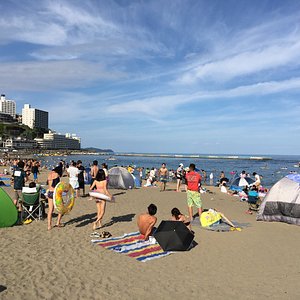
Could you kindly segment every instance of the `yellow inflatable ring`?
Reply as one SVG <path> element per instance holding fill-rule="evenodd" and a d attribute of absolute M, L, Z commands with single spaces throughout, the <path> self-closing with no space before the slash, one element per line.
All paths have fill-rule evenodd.
<path fill-rule="evenodd" d="M 69 183 L 63 182 L 59 182 L 56 186 L 54 190 L 53 199 L 54 206 L 58 213 L 65 214 L 71 211 L 74 205 L 75 199 L 75 193 L 73 188 Z"/>

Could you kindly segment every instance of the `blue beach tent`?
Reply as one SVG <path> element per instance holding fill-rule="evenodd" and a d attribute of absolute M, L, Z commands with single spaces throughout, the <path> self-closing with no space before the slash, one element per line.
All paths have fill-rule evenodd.
<path fill-rule="evenodd" d="M 232 179 L 229 184 L 229 189 L 235 191 L 242 191 L 245 186 L 249 186 L 255 182 L 252 178 L 249 177 L 241 178 L 237 173 Z"/>

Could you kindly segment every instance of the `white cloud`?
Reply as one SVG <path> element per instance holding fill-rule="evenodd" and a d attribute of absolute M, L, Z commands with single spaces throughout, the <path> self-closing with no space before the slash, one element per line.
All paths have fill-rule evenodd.
<path fill-rule="evenodd" d="M 208 44 L 204 44 L 207 50 L 203 53 L 190 52 L 186 54 L 186 61 L 179 70 L 176 83 L 189 84 L 193 84 L 202 81 L 225 82 L 229 80 L 255 74 L 260 75 L 262 72 L 269 71 L 271 75 L 274 70 L 289 70 L 299 65 L 300 50 L 300 29 L 298 25 L 300 20 L 300 14 L 296 11 L 287 15 L 284 14 L 274 17 L 274 12 L 270 11 L 262 20 L 254 19 L 247 27 L 239 26 L 232 28 L 224 22 L 225 31 L 216 31 L 216 28 L 206 28 L 207 32 L 206 37 L 212 36 Z M 201 39 L 198 44 L 204 43 L 206 39 Z"/>
<path fill-rule="evenodd" d="M 300 77 L 282 81 L 265 82 L 246 86 L 242 86 L 235 88 L 216 91 L 204 91 L 193 93 L 183 93 L 175 95 L 170 94 L 170 95 L 150 97 L 130 100 L 131 101 L 122 102 L 109 105 L 105 108 L 106 112 L 112 115 L 127 114 L 143 114 L 149 116 L 160 116 L 168 115 L 176 110 L 180 106 L 194 102 L 201 102 L 215 100 L 232 99 L 232 101 L 240 100 L 240 97 L 257 96 L 262 96 L 272 94 L 281 93 L 287 91 L 300 91 Z"/>
<path fill-rule="evenodd" d="M 182 95 L 168 95 L 170 96 L 153 97 L 142 99 L 132 100 L 127 102 L 110 105 L 104 110 L 110 114 L 129 114 L 133 113 L 138 114 L 144 114 L 152 117 L 157 116 L 157 117 L 162 114 L 168 114 L 179 105 L 184 103 L 188 100 L 182 97 Z"/>
<path fill-rule="evenodd" d="M 299 65 L 300 57 L 300 43 L 298 42 L 293 44 L 286 44 L 283 46 L 274 46 L 254 51 L 241 53 L 218 61 L 215 61 L 198 66 L 187 72 L 180 77 L 178 81 L 185 84 L 190 84 L 200 80 L 227 81 L 237 77 L 249 75 L 271 69 L 279 68 L 283 66 L 288 67 Z"/>
<path fill-rule="evenodd" d="M 81 61 L 56 61 L 54 62 L 29 62 L 7 63 L 0 63 L 1 72 L 0 75 L 1 88 L 5 90 L 6 89 L 36 91 L 67 88 L 81 88 L 89 86 L 96 81 L 120 78 L 125 75 L 120 72 L 115 72 L 112 70 L 108 71 L 104 69 L 102 65 L 98 63 L 92 63 Z"/>

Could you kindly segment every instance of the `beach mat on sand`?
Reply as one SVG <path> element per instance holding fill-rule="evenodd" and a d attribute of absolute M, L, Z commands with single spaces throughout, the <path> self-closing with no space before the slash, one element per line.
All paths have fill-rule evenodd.
<path fill-rule="evenodd" d="M 228 232 L 232 231 L 231 228 L 231 226 L 226 223 L 222 222 L 219 224 L 207 227 L 202 227 L 200 223 L 199 217 L 196 217 L 191 223 L 191 225 L 197 227 L 201 227 L 202 229 L 219 232 Z M 252 224 L 248 223 L 240 223 L 236 221 L 232 221 L 232 222 L 237 228 L 241 228 L 242 229 L 250 226 Z"/>
<path fill-rule="evenodd" d="M 95 239 L 91 240 L 92 243 L 113 251 L 124 254 L 137 260 L 143 262 L 162 257 L 169 255 L 169 254 L 174 253 L 169 251 L 164 251 L 156 241 L 155 245 L 148 241 L 144 241 L 144 237 L 138 232 L 132 232 L 134 233 L 129 233 L 119 237 L 114 237 L 98 240 Z"/>

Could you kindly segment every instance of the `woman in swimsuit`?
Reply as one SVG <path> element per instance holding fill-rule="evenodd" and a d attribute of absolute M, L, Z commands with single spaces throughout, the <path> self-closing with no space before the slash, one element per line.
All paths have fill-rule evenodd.
<path fill-rule="evenodd" d="M 96 160 L 94 160 L 93 163 L 93 165 L 92 165 L 90 173 L 92 178 L 91 181 L 91 189 L 90 187 L 91 191 L 93 189 L 92 186 L 97 174 L 99 169 L 98 165 L 98 161 Z"/>
<path fill-rule="evenodd" d="M 48 214 L 47 218 L 48 222 L 48 230 L 51 230 L 52 226 L 52 214 L 54 210 L 53 197 L 53 195 L 55 187 L 60 181 L 59 171 L 60 171 L 59 167 L 56 167 L 49 173 L 47 181 L 48 183 Z M 62 227 L 62 224 L 60 223 L 62 216 L 62 214 L 58 213 L 58 215 L 57 222 L 55 226 L 58 227 Z"/>
<path fill-rule="evenodd" d="M 105 173 L 103 169 L 99 169 L 97 173 L 94 181 L 92 185 L 91 186 L 91 190 L 95 189 L 96 187 L 96 191 L 107 196 L 112 200 L 112 196 L 107 189 L 107 183 Z M 105 200 L 93 197 L 96 201 L 97 209 L 97 218 L 95 222 L 93 224 L 93 230 L 95 230 L 102 227 L 101 221 L 103 217 L 105 212 L 106 202 Z"/>

